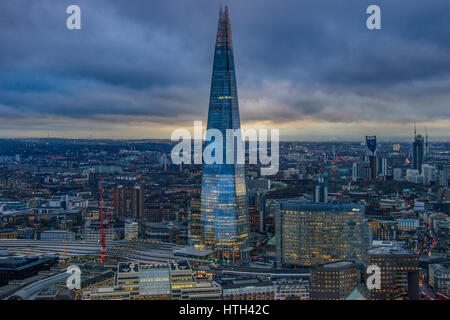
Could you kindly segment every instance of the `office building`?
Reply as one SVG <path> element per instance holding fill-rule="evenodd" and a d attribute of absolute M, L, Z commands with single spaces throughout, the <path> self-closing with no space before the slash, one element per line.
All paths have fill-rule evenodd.
<path fill-rule="evenodd" d="M 174 261 L 176 260 L 169 260 L 169 271 L 171 286 L 171 298 L 174 300 L 219 300 L 221 297 L 221 289 L 216 283 L 208 280 L 202 280 L 196 279 L 195 273 L 188 261 L 182 260 Z"/>
<path fill-rule="evenodd" d="M 367 181 L 369 178 L 369 166 L 368 162 L 362 161 L 357 162 L 353 163 L 352 168 L 352 180 L 355 181 Z"/>
<path fill-rule="evenodd" d="M 90 241 L 100 241 L 101 239 L 100 222 L 93 220 L 88 220 L 85 224 L 83 230 L 82 236 L 83 240 Z M 108 226 L 108 223 L 105 219 L 103 222 L 103 229 L 105 233 L 105 237 L 106 241 L 119 240 L 123 239 L 123 228 L 118 228 L 111 226 L 113 225 Z"/>
<path fill-rule="evenodd" d="M 387 174 L 388 169 L 387 158 L 380 156 L 378 156 L 377 159 L 377 177 L 385 177 Z"/>
<path fill-rule="evenodd" d="M 146 229 L 145 233 L 148 239 L 154 240 L 162 242 L 180 244 L 188 244 L 188 227 L 185 222 L 179 223 L 169 221 L 171 222 L 159 223 L 153 223 L 149 225 Z"/>
<path fill-rule="evenodd" d="M 54 256 L 22 256 L 8 255 L 0 258 L 0 286 L 7 285 L 9 281 L 16 280 L 20 280 L 37 275 L 41 271 L 49 270 L 53 266 L 59 261 L 58 257 Z"/>
<path fill-rule="evenodd" d="M 437 178 L 437 174 L 436 167 L 428 164 L 422 164 L 422 170 L 421 170 L 423 178 L 423 184 L 428 185 L 432 184 L 432 183 L 436 182 Z"/>
<path fill-rule="evenodd" d="M 326 178 L 322 175 L 319 175 L 318 179 L 315 185 L 315 202 L 328 202 L 328 186 Z"/>
<path fill-rule="evenodd" d="M 121 290 L 125 291 L 130 293 L 130 298 L 132 299 L 139 295 L 140 275 L 139 265 L 139 261 L 133 261 L 131 262 L 119 262 L 117 267 L 117 271 L 115 275 L 115 288 Z"/>
<path fill-rule="evenodd" d="M 127 221 L 126 223 L 125 221 L 124 232 L 124 236 L 125 240 L 135 240 L 139 239 L 139 233 L 140 229 L 139 227 L 139 223 L 135 221 Z"/>
<path fill-rule="evenodd" d="M 397 181 L 401 181 L 402 179 L 402 169 L 400 168 L 395 168 L 393 171 L 393 180 Z"/>
<path fill-rule="evenodd" d="M 232 164 L 226 163 L 226 129 L 240 129 L 240 122 L 238 101 L 230 22 L 228 8 L 220 10 L 214 58 L 207 129 L 215 129 L 220 131 L 224 137 L 222 147 L 223 155 L 222 164 L 203 164 L 203 169 L 201 199 L 201 208 L 203 228 L 203 238 L 202 245 L 208 248 L 217 250 L 219 256 L 233 263 L 248 259 L 249 218 L 248 213 L 244 166 L 244 164 L 237 164 L 238 148 L 238 143 L 233 143 L 234 149 L 234 160 Z M 210 145 L 211 141 L 205 143 L 205 149 Z"/>
<path fill-rule="evenodd" d="M 381 276 L 381 285 L 379 290 L 375 288 L 370 290 L 370 300 L 400 300 L 404 299 L 415 300 L 419 300 L 419 259 L 417 255 L 402 247 L 395 245 L 393 246 L 381 246 L 368 250 L 367 265 L 375 265 L 380 268 Z"/>
<path fill-rule="evenodd" d="M 149 222 L 163 222 L 168 221 L 175 220 L 175 211 L 172 204 L 168 203 L 155 203 L 157 204 L 152 204 L 148 206 L 148 210 L 146 220 Z"/>
<path fill-rule="evenodd" d="M 264 193 L 259 191 L 248 191 L 248 204 L 249 216 L 250 226 L 251 232 L 264 232 L 265 224 L 265 209 L 266 199 Z"/>
<path fill-rule="evenodd" d="M 271 180 L 267 178 L 262 177 L 260 178 L 256 178 L 250 177 L 248 180 L 248 190 L 257 191 L 263 191 L 270 190 L 271 186 Z"/>
<path fill-rule="evenodd" d="M 277 292 L 277 287 L 273 284 L 271 280 L 265 280 L 257 278 L 241 278 L 223 277 L 216 280 L 216 281 L 222 290 L 222 300 L 274 300 Z"/>
<path fill-rule="evenodd" d="M 446 165 L 439 165 L 438 170 L 438 182 L 440 186 L 444 187 L 448 187 L 449 174 L 450 166 Z"/>
<path fill-rule="evenodd" d="M 130 291 L 123 290 L 112 287 L 93 287 L 93 288 L 82 290 L 81 300 L 130 300 L 131 298 Z"/>
<path fill-rule="evenodd" d="M 273 283 L 276 288 L 275 300 L 310 300 L 310 291 L 309 280 L 303 279 L 277 278 L 279 279 L 273 279 Z"/>
<path fill-rule="evenodd" d="M 447 262 L 447 264 L 430 264 L 428 272 L 429 276 L 429 284 L 435 292 L 443 294 L 450 297 L 450 266 Z"/>
<path fill-rule="evenodd" d="M 339 202 L 317 203 L 312 203 L 296 201 L 280 201 L 279 208 L 276 212 L 276 237 L 278 261 L 286 265 L 299 265 L 308 266 L 344 260 L 350 260 L 363 261 L 365 252 L 369 246 L 369 228 L 364 213 L 364 206 L 360 204 Z"/>
<path fill-rule="evenodd" d="M 144 296 L 155 299 L 170 299 L 171 295 L 170 274 L 168 265 L 147 265 L 145 266 L 141 266 L 139 272 L 139 295 Z"/>
<path fill-rule="evenodd" d="M 201 247 L 202 238 L 202 234 L 203 228 L 201 216 L 201 203 L 199 199 L 192 198 L 189 202 L 188 219 L 189 223 L 188 224 L 188 241 L 189 245 L 197 248 Z"/>
<path fill-rule="evenodd" d="M 399 218 L 397 222 L 398 224 L 398 229 L 402 231 L 414 231 L 418 229 L 420 225 L 420 224 L 418 219 L 406 218 Z"/>
<path fill-rule="evenodd" d="M 359 273 L 355 264 L 347 261 L 339 261 L 341 262 L 330 263 L 315 267 L 311 270 L 310 293 L 311 300 L 342 300 L 346 299 L 359 283 L 360 279 Z"/>
<path fill-rule="evenodd" d="M 64 230 L 49 230 L 47 231 L 42 231 L 40 237 L 41 240 L 74 240 L 75 238 L 75 233 L 70 231 Z"/>
<path fill-rule="evenodd" d="M 408 182 L 417 183 L 422 183 L 423 181 L 423 177 L 420 173 L 419 170 L 413 169 L 407 169 L 406 172 L 406 179 Z"/>

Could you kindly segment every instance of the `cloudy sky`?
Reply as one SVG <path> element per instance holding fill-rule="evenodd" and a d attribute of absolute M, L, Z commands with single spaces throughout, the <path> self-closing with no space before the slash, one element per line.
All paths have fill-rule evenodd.
<path fill-rule="evenodd" d="M 0 137 L 53 137 L 170 138 L 172 130 L 180 127 L 191 128 L 194 120 L 206 121 L 213 54 L 219 7 L 221 3 L 230 7 L 242 126 L 279 128 L 282 140 L 361 140 L 364 135 L 377 135 L 380 139 L 407 138 L 412 134 L 413 121 L 417 122 L 418 130 L 426 126 L 432 140 L 450 138 L 450 0 L 369 0 L 226 0 L 1 0 L 0 5 Z M 78 3 L 82 12 L 82 30 L 69 31 L 66 27 L 66 7 Z M 381 6 L 382 30 L 366 29 L 366 9 L 371 3 Z"/>

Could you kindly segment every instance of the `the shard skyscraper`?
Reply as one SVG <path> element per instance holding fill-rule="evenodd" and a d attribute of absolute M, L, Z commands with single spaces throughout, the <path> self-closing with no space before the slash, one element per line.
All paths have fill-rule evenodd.
<path fill-rule="evenodd" d="M 219 20 L 215 48 L 210 97 L 207 129 L 216 129 L 221 131 L 223 136 L 223 164 L 203 164 L 202 191 L 201 198 L 202 238 L 202 246 L 217 250 L 219 258 L 233 262 L 245 260 L 248 258 L 248 250 L 247 246 L 249 234 L 249 222 L 245 179 L 244 164 L 226 164 L 226 129 L 240 129 L 240 121 L 231 31 L 228 9 L 226 6 L 224 10 L 220 9 Z M 234 143 L 234 154 L 237 154 L 236 148 L 238 144 Z M 205 147 L 210 143 L 206 142 Z"/>

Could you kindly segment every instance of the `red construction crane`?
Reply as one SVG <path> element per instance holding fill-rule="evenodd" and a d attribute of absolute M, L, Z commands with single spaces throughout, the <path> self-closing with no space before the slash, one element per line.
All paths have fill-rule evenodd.
<path fill-rule="evenodd" d="M 110 225 L 111 217 L 112 213 L 112 209 L 115 205 L 116 197 L 116 191 L 114 192 L 112 204 L 111 205 L 108 209 L 108 222 L 105 228 L 104 225 L 103 204 L 101 176 L 100 178 L 99 176 L 99 196 L 100 218 L 100 223 L 101 245 L 101 252 L 100 256 L 102 265 L 105 262 L 106 258 L 106 234 L 108 229 Z"/>

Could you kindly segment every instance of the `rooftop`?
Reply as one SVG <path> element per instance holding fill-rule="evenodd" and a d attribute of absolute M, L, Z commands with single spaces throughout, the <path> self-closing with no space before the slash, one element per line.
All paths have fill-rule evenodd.
<path fill-rule="evenodd" d="M 339 262 L 337 262 L 325 264 L 321 267 L 325 268 L 341 268 L 353 266 L 354 264 L 353 262 L 341 261 Z"/>
<path fill-rule="evenodd" d="M 182 260 L 177 261 L 173 260 L 170 260 L 169 262 L 169 266 L 171 270 L 191 270 L 191 267 L 188 261 Z"/>
<path fill-rule="evenodd" d="M 183 256 L 189 256 L 206 257 L 214 253 L 216 251 L 209 249 L 198 249 L 194 247 L 190 246 L 189 246 L 176 250 L 173 251 L 174 255 Z"/>
<path fill-rule="evenodd" d="M 256 278 L 220 278 L 222 279 L 217 279 L 216 281 L 222 288 L 227 289 L 239 288 L 252 287 L 268 287 L 266 286 L 272 287 L 273 285 L 272 281 L 268 280 L 263 280 Z"/>
<path fill-rule="evenodd" d="M 396 246 L 380 246 L 382 247 L 378 247 L 368 250 L 368 254 L 371 255 L 412 255 L 414 254 L 410 251 L 402 247 Z"/>

